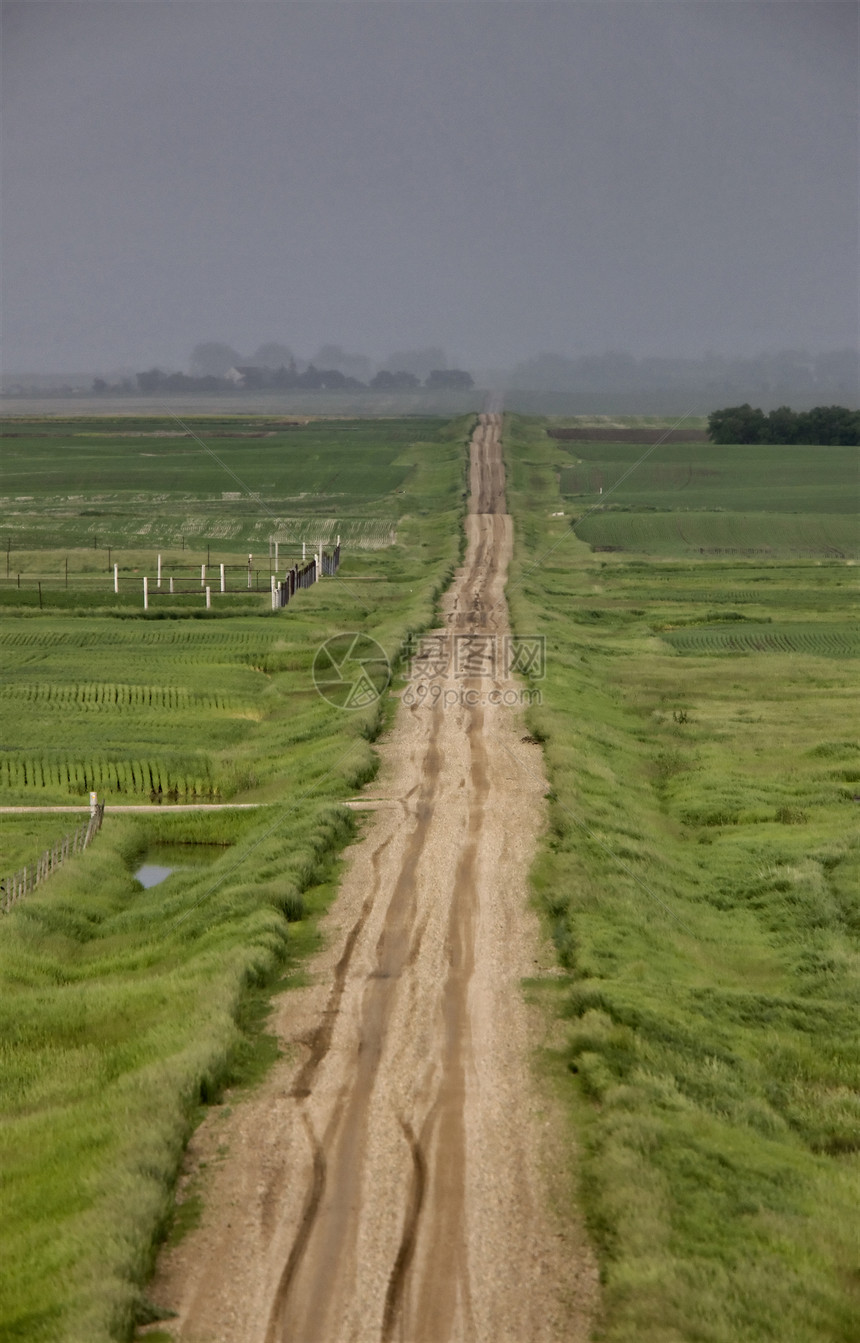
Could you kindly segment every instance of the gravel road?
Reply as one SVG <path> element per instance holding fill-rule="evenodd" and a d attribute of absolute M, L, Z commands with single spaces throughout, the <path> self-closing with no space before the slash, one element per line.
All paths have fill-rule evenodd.
<path fill-rule="evenodd" d="M 508 630 L 503 591 L 512 545 L 512 523 L 505 511 L 500 415 L 484 414 L 472 438 L 466 558 L 444 601 L 444 635 L 473 635 L 466 670 L 415 663 L 418 680 L 441 687 L 437 695 L 405 695 L 386 741 L 363 838 L 349 850 L 340 893 L 325 924 L 326 948 L 313 962 L 310 986 L 277 999 L 273 1023 L 285 1054 L 251 1098 L 214 1110 L 191 1141 L 186 1181 L 206 1162 L 206 1206 L 200 1227 L 162 1258 L 150 1296 L 179 1313 L 167 1326 L 184 1343 L 580 1343 L 589 1337 L 597 1296 L 593 1260 L 575 1218 L 552 1207 L 570 1195 L 557 1147 L 571 1140 L 562 1116 L 531 1070 L 530 1059 L 545 1027 L 540 1012 L 525 1003 L 520 982 L 553 962 L 528 905 L 527 872 L 543 822 L 543 778 L 540 748 L 526 741 L 520 710 L 490 701 L 516 688 L 490 660 Z"/>

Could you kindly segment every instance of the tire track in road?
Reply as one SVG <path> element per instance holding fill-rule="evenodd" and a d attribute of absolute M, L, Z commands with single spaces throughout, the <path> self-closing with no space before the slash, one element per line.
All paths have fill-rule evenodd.
<path fill-rule="evenodd" d="M 360 1204 L 363 1151 L 369 1126 L 368 1112 L 384 1047 L 390 1007 L 390 981 L 398 979 L 417 949 L 412 947 L 412 931 L 415 920 L 415 875 L 426 844 L 440 772 L 439 734 L 442 710 L 435 710 L 429 741 L 422 764 L 421 785 L 415 808 L 416 820 L 375 948 L 375 965 L 367 977 L 362 1001 L 359 1052 L 346 1103 L 326 1136 L 327 1164 L 332 1176 L 314 1209 L 313 1223 L 306 1232 L 304 1221 L 297 1235 L 302 1244 L 300 1257 L 285 1289 L 276 1300 L 267 1340 L 283 1337 L 303 1343 L 317 1343 L 320 1338 L 338 1339 L 337 1327 L 330 1320 L 337 1300 L 330 1286 L 331 1275 L 354 1254 L 355 1220 L 348 1215 Z M 302 1283 L 302 1262 L 314 1236 L 314 1260 L 305 1273 L 307 1281 Z"/>
<path fill-rule="evenodd" d="M 386 1295 L 381 1338 L 381 1343 L 391 1343 L 401 1304 L 403 1290 L 415 1248 L 418 1224 L 423 1205 L 427 1179 L 427 1165 L 423 1147 L 415 1135 L 409 1122 L 403 1118 L 401 1124 L 412 1154 L 413 1164 L 413 1173 L 403 1231 L 394 1265 L 389 1280 Z"/>

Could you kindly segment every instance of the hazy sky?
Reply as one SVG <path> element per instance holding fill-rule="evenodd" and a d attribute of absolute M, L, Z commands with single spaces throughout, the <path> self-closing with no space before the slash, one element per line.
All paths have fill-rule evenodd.
<path fill-rule="evenodd" d="M 3 190 L 4 368 L 19 371 L 183 367 L 198 340 L 224 340 L 247 353 L 264 340 L 280 340 L 306 356 L 326 340 L 381 358 L 396 348 L 435 343 L 473 367 L 502 366 L 546 348 L 573 355 L 617 347 L 641 354 L 750 353 L 768 347 L 828 348 L 857 342 L 857 6 L 777 0 L 603 0 L 593 3 L 498 0 L 277 3 L 164 0 L 24 1 L 5 5 Z"/>

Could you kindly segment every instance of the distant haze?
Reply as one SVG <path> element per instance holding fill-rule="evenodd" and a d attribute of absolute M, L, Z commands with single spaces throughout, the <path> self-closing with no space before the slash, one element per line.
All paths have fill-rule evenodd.
<path fill-rule="evenodd" d="M 763 349 L 819 352 L 857 344 L 857 9 L 854 4 L 604 0 L 600 3 L 329 3 L 21 2 L 4 7 L 3 366 L 8 371 L 188 369 L 195 345 L 219 342 L 248 355 L 266 346 L 309 360 L 321 354 L 357 374 L 435 347 L 452 367 L 511 368 L 549 350 L 571 359 L 611 349 L 637 357 L 753 354 Z"/>

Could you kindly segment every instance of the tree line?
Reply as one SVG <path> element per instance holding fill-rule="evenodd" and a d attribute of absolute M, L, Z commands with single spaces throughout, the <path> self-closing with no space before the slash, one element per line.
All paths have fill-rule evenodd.
<path fill-rule="evenodd" d="M 130 388 L 128 380 L 114 386 L 101 379 L 94 379 L 92 390 L 97 394 L 133 391 L 149 394 L 157 393 L 280 390 L 346 390 L 408 391 L 423 388 L 429 390 L 467 390 L 475 385 L 472 376 L 465 370 L 454 369 L 432 370 L 424 381 L 409 372 L 381 370 L 366 383 L 337 369 L 320 369 L 311 364 L 300 373 L 295 366 L 269 369 L 252 366 L 236 367 L 235 376 L 191 375 L 180 372 L 165 372 L 156 368 L 135 374 L 135 385 Z"/>
<path fill-rule="evenodd" d="M 838 405 L 814 407 L 808 411 L 796 412 L 784 405 L 765 414 L 763 410 L 746 403 L 712 412 L 708 417 L 708 431 L 711 441 L 717 444 L 749 444 L 860 445 L 860 413 Z"/>
<path fill-rule="evenodd" d="M 299 361 L 288 347 L 272 341 L 261 345 L 252 356 L 244 358 L 234 347 L 218 342 L 203 342 L 192 349 L 189 372 L 167 371 L 157 367 L 133 374 L 113 384 L 96 377 L 91 388 L 96 394 L 141 392 L 145 394 L 186 392 L 205 393 L 239 390 L 373 391 L 467 390 L 474 385 L 472 375 L 463 369 L 449 367 L 443 349 L 432 347 L 395 353 L 378 372 L 368 357 L 348 352 L 338 345 L 324 345 L 311 362 Z"/>

